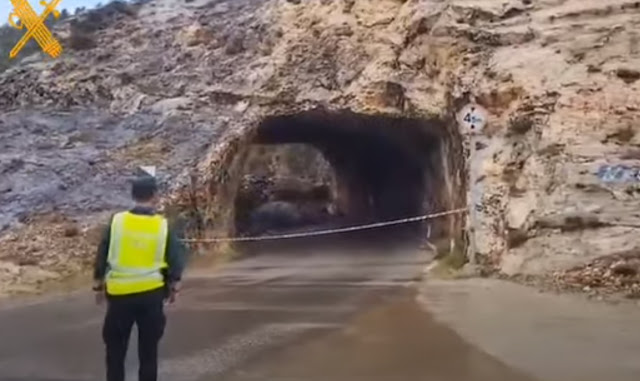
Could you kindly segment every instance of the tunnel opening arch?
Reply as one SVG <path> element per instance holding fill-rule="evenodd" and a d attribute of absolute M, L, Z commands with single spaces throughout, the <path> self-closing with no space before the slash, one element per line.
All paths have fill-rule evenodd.
<path fill-rule="evenodd" d="M 313 104 L 284 103 L 267 107 L 251 107 L 235 118 L 228 118 L 226 135 L 210 146 L 202 158 L 176 180 L 168 197 L 163 199 L 162 208 L 168 216 L 176 221 L 185 238 L 191 238 L 191 248 L 200 257 L 214 259 L 243 253 L 242 244 L 218 237 L 240 237 L 252 235 L 240 221 L 239 215 L 247 214 L 247 208 L 240 203 L 244 179 L 251 174 L 251 152 L 257 147 L 305 146 L 318 153 L 329 168 L 332 188 L 330 199 L 334 204 L 334 214 L 340 215 L 338 206 L 346 217 L 329 223 L 350 226 L 359 222 L 379 220 L 391 216 L 405 215 L 418 210 L 425 214 L 467 207 L 468 145 L 459 131 L 453 113 L 431 114 L 392 110 L 386 113 L 350 108 L 339 109 Z M 362 136 L 373 143 L 367 147 L 377 147 L 382 143 L 386 148 L 370 152 L 402 151 L 398 157 L 420 158 L 418 167 L 426 172 L 411 179 L 406 175 L 403 181 L 387 182 L 396 186 L 375 188 L 385 177 L 376 172 L 375 160 L 353 160 L 367 153 Z M 431 230 L 430 242 L 455 241 L 455 251 L 464 257 L 468 244 L 466 213 L 462 212 L 421 223 L 412 224 L 411 238 L 424 239 Z M 402 173 L 415 173 L 416 164 L 405 166 L 392 165 L 395 160 L 385 160 L 386 167 L 402 169 L 386 176 L 400 178 Z M 368 185 L 377 192 L 377 204 L 370 198 L 362 197 L 364 185 Z M 327 139 L 326 130 L 340 134 L 341 139 Z M 395 200 L 405 204 L 397 208 L 386 200 Z M 439 254 L 449 253 L 452 245 L 440 249 Z M 410 189 L 399 184 L 414 184 L 414 198 Z M 373 235 L 385 238 L 384 232 L 376 229 Z M 370 167 L 369 171 L 359 172 L 361 165 Z M 309 226 L 304 230 L 317 230 L 318 226 Z M 262 201 L 258 200 L 249 209 L 255 208 Z M 378 159 L 389 158 L 388 154 Z M 392 196 L 401 194 L 402 198 Z"/>
<path fill-rule="evenodd" d="M 234 185 L 232 204 L 232 220 L 230 228 L 236 236 L 256 234 L 256 230 L 249 226 L 250 215 L 263 203 L 283 201 L 274 196 L 242 203 L 244 179 L 253 175 L 249 163 L 252 150 L 258 147 L 306 147 L 324 159 L 331 179 L 324 184 L 330 191 L 322 193 L 326 198 L 319 200 L 327 206 L 324 221 L 331 226 L 351 226 L 411 217 L 454 209 L 464 203 L 466 195 L 463 176 L 464 168 L 462 140 L 450 121 L 446 119 L 359 113 L 348 110 L 328 110 L 324 108 L 314 108 L 300 111 L 277 113 L 260 119 L 245 136 L 245 149 L 239 154 L 234 167 L 238 178 Z M 455 215 L 407 225 L 414 235 L 425 237 L 429 233 L 434 238 L 444 236 L 462 238 L 462 217 Z M 293 218 L 287 227 L 267 226 L 268 235 L 301 227 L 301 219 Z M 302 221 L 319 221 L 310 217 Z M 258 234 L 266 233 L 263 228 Z M 263 182 L 259 187 L 267 186 Z"/>

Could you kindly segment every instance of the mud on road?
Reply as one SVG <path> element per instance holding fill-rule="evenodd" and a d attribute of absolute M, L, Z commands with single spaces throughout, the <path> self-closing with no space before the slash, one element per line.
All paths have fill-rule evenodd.
<path fill-rule="evenodd" d="M 435 323 L 417 307 L 412 286 L 430 259 L 424 252 L 406 249 L 360 250 L 353 248 L 347 252 L 303 250 L 261 254 L 230 264 L 217 273 L 202 269 L 192 272 L 179 303 L 168 308 L 168 326 L 161 350 L 160 374 L 163 379 L 175 381 L 293 379 L 316 380 L 326 379 L 345 380 L 435 379 L 444 380 L 527 380 L 488 356 L 468 346 L 447 329 Z M 0 325 L 4 327 L 0 350 L 0 380 L 101 380 L 103 370 L 103 349 L 100 336 L 103 309 L 93 305 L 91 295 L 84 294 L 28 305 L 0 308 Z M 128 376 L 135 378 L 136 347 L 133 339 L 128 360 Z"/>

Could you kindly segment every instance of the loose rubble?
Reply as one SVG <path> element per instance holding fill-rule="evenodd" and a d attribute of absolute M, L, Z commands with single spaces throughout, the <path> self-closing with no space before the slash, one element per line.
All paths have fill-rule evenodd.
<path fill-rule="evenodd" d="M 554 292 L 583 294 L 589 298 L 601 301 L 616 302 L 623 300 L 635 300 L 640 299 L 640 252 L 634 251 L 627 253 L 601 257 L 588 263 L 568 269 L 556 271 L 540 275 L 524 274 L 509 275 L 497 272 L 489 272 L 482 275 L 500 278 L 535 287 L 542 290 Z"/>
<path fill-rule="evenodd" d="M 67 217 L 60 214 L 43 214 L 29 217 L 24 221 L 24 225 L 0 237 L 0 246 L 2 250 L 0 254 L 0 297 L 17 293 L 24 293 L 43 292 L 54 283 L 64 282 L 68 278 L 72 277 L 88 268 L 92 265 L 98 243 L 108 216 L 99 214 L 93 216 L 85 222 Z M 85 272 L 86 281 L 90 281 L 90 272 Z M 96 224 L 92 221 L 103 221 L 103 224 Z"/>
<path fill-rule="evenodd" d="M 640 252 L 632 252 L 627 254 L 622 254 L 604 257 L 579 267 L 553 273 L 552 278 L 554 282 L 569 289 L 580 290 L 587 293 L 596 295 L 609 294 L 622 294 L 626 297 L 632 299 L 640 299 Z"/>

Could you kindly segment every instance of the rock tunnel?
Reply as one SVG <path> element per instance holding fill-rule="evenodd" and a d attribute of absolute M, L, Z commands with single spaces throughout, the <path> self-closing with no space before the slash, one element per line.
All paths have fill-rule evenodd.
<path fill-rule="evenodd" d="M 258 125 L 252 136 L 249 150 L 262 149 L 263 155 L 252 166 L 247 159 L 241 169 L 243 179 L 252 179 L 253 183 L 241 185 L 234 202 L 236 234 L 245 236 L 316 230 L 388 221 L 438 212 L 454 208 L 464 200 L 461 172 L 463 166 L 461 140 L 451 133 L 448 124 L 441 120 L 358 114 L 350 111 L 328 112 L 321 109 L 292 114 L 272 116 L 265 119 Z M 460 229 L 461 224 L 457 215 L 424 222 L 411 223 L 388 228 L 370 230 L 375 237 L 387 236 L 417 237 L 451 235 Z M 273 163 L 274 168 L 266 168 L 271 159 L 264 156 L 265 151 L 267 156 L 288 152 L 288 162 L 298 162 L 297 168 L 285 170 L 284 179 L 278 178 L 278 160 Z M 309 161 L 309 154 L 323 157 Z M 271 191 L 264 191 L 275 183 L 279 184 Z"/>

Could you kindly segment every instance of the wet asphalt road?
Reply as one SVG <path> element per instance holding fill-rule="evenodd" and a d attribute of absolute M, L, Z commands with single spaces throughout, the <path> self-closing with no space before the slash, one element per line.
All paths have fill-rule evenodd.
<path fill-rule="evenodd" d="M 168 381 L 226 380 L 231 381 L 276 380 L 390 381 L 411 380 L 454 381 L 521 381 L 530 380 L 466 344 L 450 330 L 435 323 L 416 303 L 412 284 L 418 279 L 429 259 L 426 253 L 411 249 L 353 249 L 347 250 L 324 250 L 260 255 L 233 263 L 214 273 L 201 271 L 192 274 L 178 303 L 167 309 L 168 325 L 161 349 L 160 379 Z M 89 293 L 24 306 L 0 307 L 0 381 L 97 381 L 103 379 L 103 349 L 100 336 L 103 309 L 94 305 Z M 133 339 L 128 358 L 129 380 L 135 380 L 136 347 Z"/>

